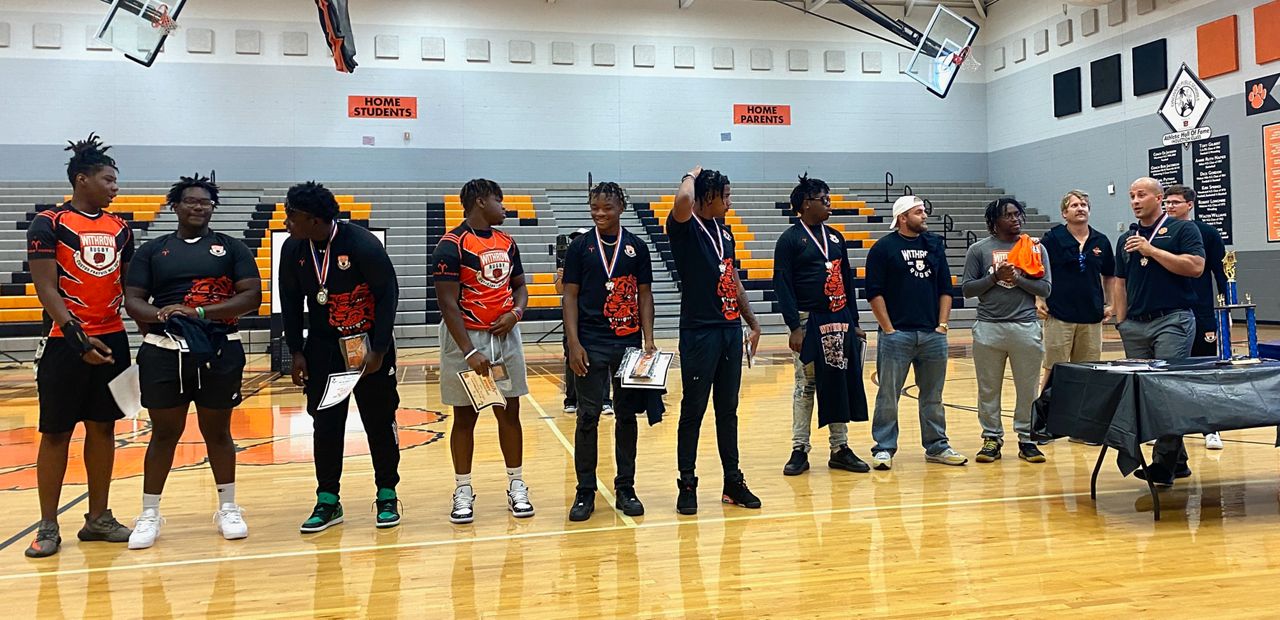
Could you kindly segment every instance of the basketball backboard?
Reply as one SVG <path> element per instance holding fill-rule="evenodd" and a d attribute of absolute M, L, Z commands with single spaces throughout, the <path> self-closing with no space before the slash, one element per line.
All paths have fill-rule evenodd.
<path fill-rule="evenodd" d="M 176 21 L 187 0 L 170 0 L 163 2 L 152 0 L 111 0 L 111 5 L 96 35 L 97 39 L 124 53 L 126 57 L 150 68 L 161 49 L 167 36 L 176 29 Z"/>
<path fill-rule="evenodd" d="M 939 4 L 929 22 L 909 62 L 906 73 L 911 78 L 924 85 L 931 92 L 939 97 L 945 97 L 964 63 L 968 60 L 970 48 L 979 28 L 977 24 Z"/>

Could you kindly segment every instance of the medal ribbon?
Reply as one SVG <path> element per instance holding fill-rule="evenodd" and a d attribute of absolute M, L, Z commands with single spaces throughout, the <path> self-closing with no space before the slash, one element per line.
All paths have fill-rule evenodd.
<path fill-rule="evenodd" d="M 830 262 L 828 240 L 825 230 L 820 223 L 820 232 L 822 241 L 821 246 L 821 251 L 825 262 Z M 813 233 L 809 230 L 807 225 L 802 222 L 799 222 L 802 228 L 814 242 L 816 248 L 818 245 L 818 240 L 814 237 Z"/>
<path fill-rule="evenodd" d="M 1158 233 L 1161 228 L 1165 223 L 1170 216 L 1166 213 L 1158 223 L 1154 227 L 1151 234 L 1147 239 L 1149 243 L 1153 242 L 1154 238 Z"/>
<path fill-rule="evenodd" d="M 330 270 L 330 261 L 333 254 L 333 241 L 336 237 L 338 227 L 336 222 L 333 222 L 324 257 L 323 266 L 321 266 L 314 241 L 310 241 L 310 247 L 313 260 L 313 264 L 320 289 L 325 291 L 325 286 Z"/>
<path fill-rule="evenodd" d="M 611 260 L 606 261 L 605 254 L 605 245 L 602 239 L 598 228 L 593 228 L 600 253 L 600 259 L 605 271 L 606 278 L 606 282 L 612 282 L 612 274 L 615 269 L 621 247 L 620 243 L 623 236 L 623 229 L 620 225 L 614 252 Z"/>
<path fill-rule="evenodd" d="M 717 264 L 722 265 L 724 261 L 724 257 L 723 240 L 720 234 L 720 228 L 717 220 L 712 219 L 713 225 L 716 231 L 716 235 L 712 235 L 702 222 L 700 217 L 695 213 L 693 216 L 694 220 L 698 223 L 699 227 L 711 240 L 713 248 L 716 252 L 718 260 Z"/>

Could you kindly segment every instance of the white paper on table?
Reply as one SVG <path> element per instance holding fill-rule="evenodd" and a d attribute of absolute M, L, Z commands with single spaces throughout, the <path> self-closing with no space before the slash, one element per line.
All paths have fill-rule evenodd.
<path fill-rule="evenodd" d="M 323 395 L 317 409 L 325 409 L 341 403 L 352 394 L 362 375 L 362 370 L 332 374 L 328 377 Z"/>
<path fill-rule="evenodd" d="M 124 414 L 126 419 L 136 419 L 143 408 L 141 402 L 139 366 L 131 365 L 109 382 L 108 387 L 117 405 Z"/>

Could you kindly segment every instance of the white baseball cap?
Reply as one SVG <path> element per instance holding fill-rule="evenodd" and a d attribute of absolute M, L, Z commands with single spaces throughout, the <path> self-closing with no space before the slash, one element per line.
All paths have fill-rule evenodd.
<path fill-rule="evenodd" d="M 892 213 L 892 217 L 889 228 L 891 230 L 896 229 L 899 216 L 907 212 L 916 207 L 925 205 L 922 199 L 913 195 L 904 195 L 896 200 L 893 206 Z"/>

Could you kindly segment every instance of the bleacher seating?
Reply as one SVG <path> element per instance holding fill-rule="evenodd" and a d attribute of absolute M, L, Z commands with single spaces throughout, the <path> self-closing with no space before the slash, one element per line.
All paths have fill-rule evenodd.
<path fill-rule="evenodd" d="M 440 319 L 428 259 L 443 232 L 461 223 L 462 211 L 455 183 L 329 183 L 338 198 L 343 217 L 366 227 L 385 230 L 387 246 L 400 280 L 402 297 L 396 332 L 402 346 L 434 345 Z M 586 188 L 576 184 L 504 184 L 508 219 L 502 228 L 520 244 L 530 295 L 530 307 L 522 330 L 528 339 L 538 338 L 559 327 L 561 298 L 554 290 L 555 235 L 590 226 Z M 65 183 L 0 183 L 0 350 L 20 358 L 29 358 L 39 331 L 41 313 L 25 260 L 25 231 L 36 212 L 66 200 Z M 753 307 L 768 331 L 782 330 L 772 289 L 773 247 L 779 234 L 794 222 L 787 199 L 792 185 L 786 183 L 734 183 L 733 208 L 722 222 L 734 232 L 739 270 Z M 286 183 L 268 184 L 225 183 L 213 224 L 215 230 L 240 236 L 255 254 L 264 282 L 263 304 L 258 314 L 242 321 L 251 350 L 264 350 L 269 320 L 270 231 L 283 230 Z M 674 200 L 672 183 L 627 183 L 633 205 L 623 216 L 623 224 L 649 243 L 654 260 L 658 336 L 674 337 L 678 323 L 678 281 L 663 224 Z M 986 235 L 981 207 L 1003 191 L 978 184 L 915 184 L 915 192 L 930 199 L 936 210 L 930 230 L 945 235 L 952 272 L 958 281 L 968 240 Z M 880 184 L 833 184 L 833 218 L 827 223 L 844 234 L 861 288 L 866 249 L 887 232 L 888 203 Z M 126 183 L 110 210 L 130 222 L 140 243 L 177 228 L 175 216 L 163 206 L 167 183 Z M 1046 216 L 1032 214 L 1024 229 L 1035 236 L 1053 225 Z M 960 325 L 972 319 L 957 291 L 953 322 Z M 942 215 L 946 214 L 950 229 L 944 230 Z M 869 318 L 865 300 L 858 304 Z"/>

